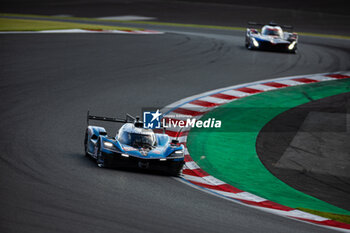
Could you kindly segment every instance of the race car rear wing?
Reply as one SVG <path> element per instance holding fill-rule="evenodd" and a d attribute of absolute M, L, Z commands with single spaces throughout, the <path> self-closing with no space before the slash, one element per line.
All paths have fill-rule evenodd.
<path fill-rule="evenodd" d="M 248 21 L 248 25 L 261 26 L 262 26 L 262 27 L 266 25 L 273 26 L 280 26 L 281 28 L 288 29 L 293 29 L 293 26 L 289 25 L 281 25 L 274 22 L 266 23 L 262 24 L 264 23 L 249 22 Z"/>
<path fill-rule="evenodd" d="M 104 121 L 120 123 L 135 123 L 135 127 L 137 123 L 142 123 L 139 119 L 139 117 L 134 117 L 129 114 L 126 114 L 126 118 L 124 119 L 119 118 L 105 117 L 100 116 L 90 115 L 89 111 L 87 111 L 87 125 L 89 125 L 89 120 Z"/>

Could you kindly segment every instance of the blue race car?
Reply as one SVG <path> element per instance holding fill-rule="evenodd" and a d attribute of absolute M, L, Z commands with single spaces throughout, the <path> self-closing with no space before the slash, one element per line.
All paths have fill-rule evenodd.
<path fill-rule="evenodd" d="M 298 37 L 297 33 L 284 32 L 281 28 L 287 28 L 291 29 L 291 26 L 283 25 L 278 25 L 272 22 L 266 25 L 250 22 L 249 25 L 258 25 L 263 26 L 261 32 L 255 28 L 247 28 L 245 39 L 245 45 L 247 49 L 254 50 L 252 49 L 261 50 L 279 51 L 284 52 L 295 53 L 297 50 Z"/>
<path fill-rule="evenodd" d="M 96 160 L 99 167 L 110 167 L 131 168 L 150 169 L 164 172 L 173 176 L 179 176 L 182 170 L 184 163 L 184 146 L 179 144 L 178 140 L 170 140 L 169 135 L 154 133 L 152 129 L 147 129 L 143 128 L 143 122 L 137 117 L 135 118 L 127 114 L 126 119 L 122 119 L 96 116 L 91 116 L 88 111 L 87 118 L 88 125 L 86 130 L 84 143 L 86 156 L 90 156 Z M 89 125 L 89 120 L 105 121 L 123 123 L 123 125 L 118 131 L 115 137 L 108 136 L 106 130 L 102 127 Z"/>

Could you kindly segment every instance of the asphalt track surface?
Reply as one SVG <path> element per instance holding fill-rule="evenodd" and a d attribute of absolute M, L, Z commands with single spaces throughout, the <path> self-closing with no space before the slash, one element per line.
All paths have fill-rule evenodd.
<path fill-rule="evenodd" d="M 300 40 L 299 54 L 289 54 L 245 50 L 243 44 L 244 40 L 242 32 L 199 29 L 190 33 L 181 28 L 175 29 L 163 27 L 174 32 L 161 35 L 58 34 L 0 35 L 0 86 L 1 90 L 0 119 L 0 141 L 2 150 L 0 158 L 0 232 L 269 232 L 327 232 L 331 230 L 263 212 L 222 199 L 192 188 L 170 177 L 154 174 L 104 169 L 99 169 L 93 161 L 83 156 L 83 140 L 86 123 L 85 117 L 88 109 L 95 114 L 110 116 L 121 116 L 125 113 L 139 114 L 142 107 L 161 107 L 191 95 L 226 86 L 282 76 L 349 70 L 349 42 L 344 40 L 306 37 Z M 107 123 L 107 130 L 113 135 L 118 127 Z"/>

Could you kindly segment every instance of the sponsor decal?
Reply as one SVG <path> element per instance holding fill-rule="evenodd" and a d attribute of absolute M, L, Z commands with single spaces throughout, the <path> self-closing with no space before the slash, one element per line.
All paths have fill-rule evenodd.
<path fill-rule="evenodd" d="M 147 156 L 148 155 L 147 151 L 146 151 L 142 148 L 141 147 L 140 152 L 142 156 Z"/>
<path fill-rule="evenodd" d="M 159 149 L 155 149 L 155 150 L 150 151 L 156 154 L 161 154 L 161 151 Z"/>
<path fill-rule="evenodd" d="M 197 128 L 221 128 L 221 121 L 214 118 L 208 118 L 208 119 L 204 121 L 195 119 L 191 118 L 193 119 L 180 120 L 176 120 L 168 119 L 167 122 L 164 118 L 163 121 L 163 127 L 166 128 L 171 128 L 175 127 L 186 128 L 190 127 L 192 128 L 196 127 Z"/>
<path fill-rule="evenodd" d="M 151 129 L 158 129 L 162 127 L 165 128 L 174 128 L 178 127 L 183 128 L 221 128 L 222 123 L 221 120 L 218 120 L 214 118 L 210 118 L 204 121 L 199 119 L 189 117 L 187 118 L 176 116 L 170 115 L 165 117 L 163 116 L 162 118 L 162 113 L 161 113 L 158 108 L 157 111 L 147 111 L 143 112 L 144 128 Z"/>
<path fill-rule="evenodd" d="M 123 150 L 126 151 L 136 151 L 138 150 L 132 147 L 126 146 L 128 147 L 123 147 Z"/>
<path fill-rule="evenodd" d="M 144 128 L 153 129 L 157 129 L 161 128 L 161 124 L 160 117 L 162 115 L 159 111 L 159 109 L 158 108 L 156 112 L 143 112 Z"/>

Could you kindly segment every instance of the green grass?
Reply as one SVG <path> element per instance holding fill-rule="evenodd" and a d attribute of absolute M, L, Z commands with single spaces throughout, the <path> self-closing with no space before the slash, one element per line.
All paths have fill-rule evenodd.
<path fill-rule="evenodd" d="M 338 35 L 329 35 L 325 34 L 311 33 L 303 32 L 299 32 L 298 35 L 301 36 L 306 36 L 321 37 L 328 38 L 341 39 L 345 39 L 349 40 L 350 38 L 350 36 Z"/>
<path fill-rule="evenodd" d="M 141 30 L 136 28 L 120 27 L 100 25 L 65 22 L 55 21 L 42 20 L 20 19 L 0 18 L 0 31 L 35 31 L 48 30 L 71 29 L 91 29 L 102 30 L 100 29 L 107 30 Z"/>
<path fill-rule="evenodd" d="M 127 21 L 109 20 L 102 20 L 105 21 L 111 22 L 130 23 L 138 24 L 153 25 L 167 26 L 180 27 L 201 28 L 213 29 L 226 30 L 232 30 L 245 31 L 246 29 L 247 28 L 239 27 L 225 26 L 207 25 L 191 24 L 175 23 L 165 22 L 147 21 Z"/>
<path fill-rule="evenodd" d="M 313 214 L 327 218 L 337 221 L 345 223 L 350 224 L 350 216 L 348 215 L 344 215 L 331 213 L 319 211 L 314 210 L 305 208 L 296 208 L 296 209 Z"/>
<path fill-rule="evenodd" d="M 29 15 L 23 14 L 16 14 L 0 13 L 0 18 L 1 16 L 14 17 L 28 17 L 42 19 L 48 19 L 46 20 L 54 19 L 58 20 L 62 19 L 69 20 L 81 20 L 93 22 L 107 22 L 128 23 L 138 24 L 151 25 L 170 26 L 179 27 L 183 27 L 204 28 L 215 29 L 226 30 L 236 30 L 245 31 L 246 29 L 247 28 L 239 27 L 224 26 L 208 25 L 191 24 L 175 23 L 166 22 L 148 21 L 135 21 L 115 20 L 111 20 L 92 18 L 80 17 L 76 17 L 54 16 L 37 15 L 27 14 Z"/>
<path fill-rule="evenodd" d="M 213 29 L 230 30 L 234 30 L 243 31 L 247 28 L 239 27 L 222 26 L 212 25 L 203 25 L 193 24 L 171 23 L 167 22 L 145 21 L 127 21 L 109 20 L 105 20 L 92 18 L 76 17 L 49 16 L 42 15 L 22 14 L 0 13 L 0 18 L 1 16 L 14 17 L 34 17 L 39 19 L 56 20 L 60 20 L 64 19 L 69 20 L 83 20 L 89 22 L 110 22 L 127 23 L 131 23 L 143 25 L 159 25 L 179 27 L 183 27 L 204 28 Z M 321 34 L 317 33 L 298 32 L 299 35 L 304 36 L 323 37 L 327 38 L 346 39 L 350 39 L 350 36 L 340 35 Z"/>

